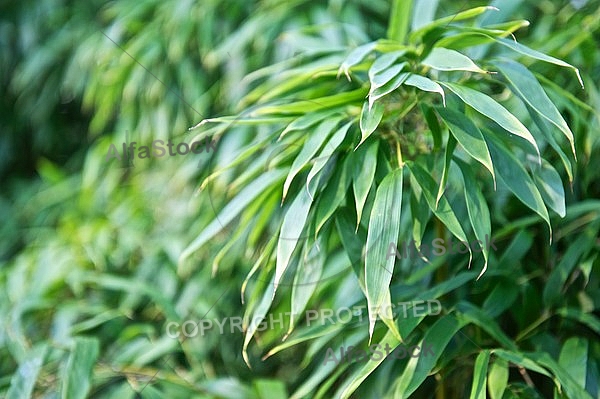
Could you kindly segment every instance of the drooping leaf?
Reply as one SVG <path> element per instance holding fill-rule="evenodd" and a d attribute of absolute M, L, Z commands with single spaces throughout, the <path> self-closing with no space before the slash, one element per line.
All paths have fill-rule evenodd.
<path fill-rule="evenodd" d="M 543 160 L 540 168 L 534 171 L 533 176 L 536 184 L 545 203 L 562 217 L 566 216 L 565 194 L 562 181 L 558 173 L 547 161 Z"/>
<path fill-rule="evenodd" d="M 440 85 L 430 79 L 420 75 L 414 74 L 410 74 L 408 78 L 405 80 L 404 84 L 416 87 L 421 90 L 424 91 L 437 93 L 441 95 L 444 107 L 446 105 L 445 100 L 445 93 Z"/>
<path fill-rule="evenodd" d="M 177 271 L 181 274 L 185 274 L 190 271 L 184 268 L 183 261 L 215 235 L 218 233 L 254 200 L 267 189 L 285 176 L 286 171 L 282 169 L 274 169 L 261 174 L 257 179 L 247 186 L 233 199 L 227 204 L 219 214 L 198 236 L 181 254 Z"/>
<path fill-rule="evenodd" d="M 463 114 L 448 108 L 438 108 L 436 110 L 447 125 L 454 138 L 459 142 L 466 152 L 490 171 L 495 183 L 495 176 L 490 153 L 486 142 L 481 132 L 477 126 Z"/>
<path fill-rule="evenodd" d="M 584 86 L 579 70 L 573 66 L 563 61 L 553 57 L 532 49 L 514 40 L 503 38 L 496 38 L 495 40 L 499 43 L 517 52 L 535 59 L 571 69 L 575 72 L 580 83 L 583 89 Z"/>
<path fill-rule="evenodd" d="M 354 163 L 353 186 L 357 215 L 357 229 L 360 224 L 362 213 L 366 200 L 374 179 L 377 164 L 378 140 L 373 140 L 368 146 L 362 147 L 355 151 L 355 159 L 358 161 Z"/>
<path fill-rule="evenodd" d="M 341 120 L 341 116 L 330 119 L 326 119 L 318 126 L 314 132 L 309 135 L 300 152 L 294 160 L 283 186 L 283 193 L 282 202 L 286 197 L 290 186 L 294 178 L 302 168 L 304 168 L 320 149 L 331 133 L 336 127 Z"/>
<path fill-rule="evenodd" d="M 369 222 L 369 227 L 367 239 L 367 251 L 365 263 L 365 272 L 367 299 L 369 310 L 369 336 L 372 337 L 377 314 L 376 309 L 380 308 L 387 294 L 392 276 L 395 258 L 387 256 L 390 243 L 396 243 L 399 235 L 402 198 L 402 169 L 398 169 L 387 175 L 378 187 Z"/>
<path fill-rule="evenodd" d="M 489 258 L 489 252 L 490 248 L 485 244 L 491 236 L 491 222 L 490 213 L 485 199 L 480 189 L 476 179 L 471 170 L 471 166 L 456 158 L 455 159 L 460 168 L 463 176 L 464 186 L 464 193 L 471 225 L 475 234 L 479 242 L 481 242 L 482 251 L 485 261 L 484 266 L 478 278 L 479 279 L 486 271 Z"/>
<path fill-rule="evenodd" d="M 375 102 L 372 108 L 369 107 L 369 102 L 365 101 L 363 105 L 360 120 L 361 140 L 357 147 L 361 145 L 375 130 L 381 121 L 383 116 L 385 107 L 381 102 Z"/>
<path fill-rule="evenodd" d="M 360 63 L 374 50 L 377 43 L 375 42 L 371 42 L 360 46 L 354 49 L 348 56 L 344 61 L 340 67 L 338 73 L 338 77 L 343 72 L 346 76 L 349 82 L 351 80 L 349 72 L 352 67 L 357 65 Z"/>
<path fill-rule="evenodd" d="M 442 223 L 447 227 L 449 231 L 461 241 L 468 242 L 467 237 L 452 208 L 446 198 L 442 197 L 436 207 L 436 195 L 437 191 L 435 181 L 423 167 L 417 163 L 413 162 L 406 163 L 414 177 L 414 181 L 421 187 L 425 198 L 430 208 Z M 470 246 L 468 247 L 470 255 L 469 266 L 472 259 L 472 254 Z"/>
<path fill-rule="evenodd" d="M 534 138 L 527 128 L 511 113 L 493 99 L 485 94 L 467 87 L 451 83 L 440 82 L 456 94 L 464 102 L 480 113 L 491 119 L 507 131 L 520 137 L 528 141 L 535 149 L 539 159 L 541 160 L 539 149 Z"/>
<path fill-rule="evenodd" d="M 541 195 L 530 176 L 512 152 L 508 149 L 497 139 L 490 135 L 491 140 L 487 141 L 492 155 L 493 164 L 497 174 L 511 192 L 513 192 L 521 202 L 534 211 L 545 221 L 549 228 L 550 234 L 550 243 L 552 238 L 552 228 L 550 222 L 548 213 Z"/>
<path fill-rule="evenodd" d="M 275 295 L 276 290 L 283 275 L 289 265 L 290 260 L 299 240 L 302 239 L 302 235 L 308 216 L 314 195 L 314 192 L 310 193 L 303 187 L 291 204 L 284 217 L 280 231 L 277 248 L 277 256 L 273 295 Z"/>
<path fill-rule="evenodd" d="M 516 93 L 521 100 L 529 105 L 529 109 L 533 110 L 550 123 L 557 127 L 565 136 L 569 141 L 574 156 L 576 157 L 573 133 L 560 113 L 554 104 L 549 98 L 533 74 L 525 67 L 521 64 L 515 61 L 506 59 L 494 62 L 494 64 L 509 82 L 513 91 Z"/>
<path fill-rule="evenodd" d="M 467 71 L 481 73 L 487 73 L 486 71 L 480 68 L 469 58 L 456 50 L 452 50 L 441 47 L 434 47 L 425 59 L 421 63 L 434 69 L 442 71 Z"/>

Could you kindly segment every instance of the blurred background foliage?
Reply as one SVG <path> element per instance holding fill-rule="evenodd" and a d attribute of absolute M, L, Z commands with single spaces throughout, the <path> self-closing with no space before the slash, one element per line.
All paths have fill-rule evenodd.
<path fill-rule="evenodd" d="M 350 48 L 385 35 L 391 7 L 387 1 L 234 1 L 95 1 L 28 0 L 0 3 L 0 250 L 0 397 L 205 397 L 250 398 L 325 395 L 346 370 L 324 370 L 307 346 L 292 347 L 264 361 L 259 360 L 280 339 L 282 331 L 264 331 L 260 346 L 251 350 L 251 370 L 242 361 L 243 334 L 218 335 L 214 332 L 181 343 L 165 335 L 167 321 L 242 316 L 246 311 L 240 300 L 240 288 L 257 254 L 244 254 L 244 247 L 231 252 L 248 256 L 222 256 L 232 238 L 225 232 L 212 239 L 195 258 L 201 267 L 186 279 L 176 274 L 179 254 L 214 216 L 227 189 L 215 185 L 210 198 L 198 187 L 214 161 L 205 154 L 135 160 L 132 168 L 105 159 L 109 145 L 130 141 L 147 144 L 156 139 L 189 140 L 187 129 L 208 116 L 230 114 L 245 107 L 239 102 L 254 87 L 248 73 L 275 63 L 284 68 L 290 57 Z M 574 131 L 579 158 L 569 198 L 567 218 L 554 218 L 555 239 L 549 248 L 542 227 L 514 200 L 490 192 L 492 215 L 502 247 L 481 283 L 469 281 L 444 294 L 444 305 L 466 300 L 489 309 L 509 338 L 524 349 L 545 352 L 557 360 L 573 350 L 588 366 L 577 374 L 592 397 L 600 397 L 598 361 L 600 354 L 600 284 L 598 270 L 600 203 L 600 118 L 600 4 L 596 1 L 536 1 L 502 0 L 494 3 L 501 11 L 489 14 L 487 24 L 523 17 L 532 25 L 517 32 L 518 41 L 579 67 L 587 88 L 583 91 L 571 72 L 536 63 L 536 72 L 548 78 L 544 85 Z M 455 355 L 442 358 L 437 368 L 446 383 L 444 390 L 435 390 L 435 377 L 429 378 L 415 397 L 467 397 L 477 346 L 459 350 L 461 342 L 454 342 Z M 326 280 L 311 300 L 312 307 L 334 308 L 349 294 L 345 278 Z M 395 377 L 391 362 L 364 382 L 355 397 L 382 397 Z M 519 368 L 510 367 L 510 385 L 503 397 L 538 397 Z M 423 1 L 439 18 L 466 8 L 459 1 Z M 467 327 L 463 338 L 484 345 L 491 337 L 475 326 Z M 458 276 L 466 263 L 457 258 L 447 277 Z M 493 372 L 501 379 L 507 367 L 499 357 Z M 210 278 L 215 255 L 221 254 L 218 277 Z M 537 387 L 544 385 L 541 374 L 530 371 Z M 273 312 L 286 312 L 290 304 L 281 303 Z M 338 331 L 332 339 L 341 342 L 349 337 Z M 552 387 L 542 389 L 543 397 L 553 397 Z M 234 148 L 238 139 L 230 137 L 224 143 Z M 468 8 L 488 2 L 469 1 Z M 428 287 L 415 283 L 414 292 Z"/>

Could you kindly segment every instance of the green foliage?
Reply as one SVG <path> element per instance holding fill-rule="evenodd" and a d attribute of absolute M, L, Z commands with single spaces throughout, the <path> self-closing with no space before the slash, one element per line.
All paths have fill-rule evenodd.
<path fill-rule="evenodd" d="M 520 0 L 467 3 L 431 0 L 399 1 L 205 1 L 193 3 L 125 0 L 113 3 L 43 0 L 0 5 L 0 86 L 5 113 L 0 114 L 0 178 L 11 177 L 0 192 L 0 393 L 2 397 L 294 398 L 367 397 L 505 398 L 528 397 L 584 398 L 600 396 L 599 244 L 600 218 L 600 116 L 600 52 L 600 8 L 597 2 L 542 1 L 533 3 Z M 171 138 L 193 141 L 194 137 L 219 139 L 217 154 L 138 160 L 129 169 L 105 160 L 110 144 Z M 434 356 L 346 363 L 324 363 L 326 350 L 371 345 L 430 345 Z M 239 317 L 243 318 L 243 331 L 220 334 L 217 325 L 202 336 L 171 338 L 167 323 Z M 398 258 L 389 248 L 413 240 L 422 253 Z M 460 253 L 450 251 L 451 239 L 492 244 Z M 418 315 L 416 301 L 440 301 L 440 314 Z M 347 323 L 335 321 L 336 310 L 364 309 Z M 335 312 L 332 320 L 305 321 L 314 310 Z M 426 249 L 439 238 L 447 251 L 432 258 Z M 414 305 L 391 316 L 383 310 L 402 301 Z M 258 325 L 283 316 L 283 322 L 265 330 Z"/>

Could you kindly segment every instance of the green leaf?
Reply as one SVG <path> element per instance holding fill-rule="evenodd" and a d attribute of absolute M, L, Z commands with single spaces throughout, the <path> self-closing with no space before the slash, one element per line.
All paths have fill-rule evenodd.
<path fill-rule="evenodd" d="M 424 345 L 431 348 L 432 355 L 426 355 L 422 354 L 417 357 L 411 357 L 406 367 L 397 382 L 396 393 L 395 397 L 400 398 L 408 398 L 423 382 L 428 376 L 442 354 L 442 353 L 454 335 L 465 325 L 464 321 L 459 320 L 453 315 L 449 314 L 440 318 L 428 329 L 419 344 L 422 349 Z"/>
<path fill-rule="evenodd" d="M 316 289 L 321 276 L 326 256 L 324 244 L 321 240 L 313 241 L 309 239 L 305 243 L 304 250 L 296 272 L 292 288 L 290 325 L 288 330 L 286 336 L 290 334 L 294 328 L 296 317 L 303 312 L 310 298 Z"/>
<path fill-rule="evenodd" d="M 503 145 L 496 139 L 488 141 L 494 166 L 497 174 L 504 183 L 515 196 L 523 203 L 538 214 L 547 223 L 550 233 L 550 243 L 552 239 L 552 230 L 547 209 L 541 196 L 532 179 L 523 167 L 518 159 Z"/>
<path fill-rule="evenodd" d="M 247 351 L 250 342 L 252 338 L 267 314 L 268 311 L 272 304 L 276 289 L 276 281 L 274 276 L 271 282 L 267 283 L 261 300 L 252 313 L 252 317 L 245 334 L 242 352 L 242 356 L 246 364 L 251 368 Z M 251 311 L 251 310 L 249 306 L 245 315 L 245 320 Z"/>
<path fill-rule="evenodd" d="M 357 65 L 363 61 L 375 48 L 378 42 L 371 42 L 360 46 L 356 48 L 349 54 L 340 67 L 338 73 L 338 77 L 343 72 L 346 76 L 349 82 L 351 80 L 349 72 L 352 67 Z"/>
<path fill-rule="evenodd" d="M 10 381 L 10 386 L 6 395 L 6 399 L 21 399 L 30 398 L 48 350 L 48 346 L 44 343 L 33 348 L 30 351 L 20 363 L 16 371 L 13 375 Z"/>
<path fill-rule="evenodd" d="M 502 38 L 496 38 L 495 40 L 499 43 L 517 52 L 535 59 L 571 69 L 575 72 L 580 83 L 583 89 L 584 86 L 579 70 L 573 66 L 563 61 L 553 57 L 549 56 L 538 51 L 532 49 L 513 40 Z"/>
<path fill-rule="evenodd" d="M 178 273 L 184 275 L 191 271 L 184 269 L 183 261 L 218 233 L 230 222 L 234 219 L 254 200 L 267 189 L 285 176 L 286 171 L 282 169 L 274 169 L 261 174 L 258 178 L 248 185 L 233 199 L 227 204 L 219 214 L 197 237 L 182 253 L 179 258 Z"/>
<path fill-rule="evenodd" d="M 566 122 L 556 107 L 549 98 L 533 74 L 528 69 L 518 62 L 510 60 L 495 61 L 494 64 L 509 82 L 512 90 L 517 94 L 519 98 L 529 106 L 529 109 L 534 111 L 546 120 L 558 128 L 570 142 L 573 155 L 576 157 L 574 138 L 573 134 Z"/>
<path fill-rule="evenodd" d="M 306 223 L 312 202 L 314 193 L 310 193 L 303 187 L 291 204 L 284 217 L 280 232 L 277 249 L 277 256 L 273 294 L 274 296 L 281 279 L 289 264 L 292 254 L 301 238 L 302 232 Z"/>
<path fill-rule="evenodd" d="M 348 189 L 351 181 L 352 170 L 353 166 L 350 161 L 352 157 L 348 156 L 340 163 L 343 164 L 341 172 L 334 174 L 323 191 L 318 201 L 316 212 L 316 221 L 315 236 L 319 233 L 321 229 L 346 198 Z"/>
<path fill-rule="evenodd" d="M 471 390 L 470 399 L 487 399 L 486 393 L 487 377 L 488 364 L 490 357 L 490 352 L 487 350 L 482 350 L 477 357 L 474 367 L 472 388 Z"/>
<path fill-rule="evenodd" d="M 368 73 L 369 79 L 372 84 L 376 84 L 376 77 L 388 69 L 401 57 L 406 54 L 406 50 L 400 50 L 384 54 L 376 58 L 375 60 L 369 69 Z M 400 64 L 405 66 L 405 63 Z"/>
<path fill-rule="evenodd" d="M 373 360 L 369 361 L 350 378 L 351 383 L 345 388 L 340 396 L 341 399 L 345 399 L 349 398 L 364 381 L 386 358 L 386 356 L 382 356 L 382 358 L 378 360 Z M 399 345 L 401 341 L 397 339 L 391 331 L 387 331 L 385 335 L 379 343 L 380 347 L 386 347 L 386 344 L 389 348 L 389 354 Z"/>
<path fill-rule="evenodd" d="M 313 166 L 308 174 L 306 186 L 307 190 L 312 191 L 310 188 L 309 190 L 310 184 L 313 179 L 322 169 L 327 163 L 330 159 L 332 155 L 339 146 L 344 140 L 349 129 L 352 126 L 354 122 L 350 121 L 343 126 L 339 129 L 337 131 L 324 146 L 316 160 L 314 162 Z"/>
<path fill-rule="evenodd" d="M 62 399 L 83 399 L 87 397 L 91 387 L 91 382 L 92 370 L 99 353 L 99 343 L 97 339 L 84 337 L 76 337 L 66 365 L 61 395 Z"/>
<path fill-rule="evenodd" d="M 464 187 L 464 193 L 470 221 L 476 237 L 482 244 L 482 251 L 485 261 L 484 266 L 478 277 L 478 279 L 485 273 L 489 259 L 489 247 L 485 244 L 491 236 L 491 222 L 490 213 L 485 199 L 477 181 L 471 170 L 471 166 L 456 158 L 455 160 L 459 166 L 463 175 Z"/>
<path fill-rule="evenodd" d="M 360 118 L 361 140 L 357 147 L 361 145 L 375 130 L 381 121 L 383 116 L 385 107 L 381 102 L 375 102 L 371 108 L 368 101 L 365 101 L 363 105 L 361 114 Z"/>
<path fill-rule="evenodd" d="M 402 85 L 406 81 L 410 75 L 410 73 L 406 72 L 405 73 L 401 73 L 392 78 L 392 79 L 383 85 L 373 90 L 369 93 L 369 101 L 370 107 L 379 99 L 392 92 Z"/>
<path fill-rule="evenodd" d="M 422 102 L 421 101 L 420 107 L 424 117 L 431 132 L 434 143 L 434 150 L 439 150 L 442 145 L 442 134 L 438 119 L 432 107 L 429 106 Z M 445 103 L 445 97 L 444 100 Z"/>
<path fill-rule="evenodd" d="M 413 162 L 407 162 L 406 164 L 414 177 L 414 183 L 420 185 L 426 200 L 430 208 L 442 223 L 447 227 L 449 231 L 461 241 L 468 242 L 467 237 L 451 206 L 445 197 L 441 198 L 436 207 L 436 185 L 434 180 L 424 168 L 418 164 Z M 469 266 L 472 260 L 472 252 L 470 246 L 468 246 L 470 255 Z"/>
<path fill-rule="evenodd" d="M 457 142 L 454 137 L 450 135 L 446 146 L 444 160 L 444 165 L 440 182 L 436 198 L 436 208 L 439 204 L 439 201 L 442 197 L 445 191 L 449 174 L 449 170 L 451 165 L 452 156 L 457 144 Z"/>
<path fill-rule="evenodd" d="M 562 308 L 557 311 L 557 314 L 567 318 L 575 320 L 581 323 L 589 328 L 597 334 L 600 334 L 600 321 L 597 317 L 592 314 L 583 312 L 579 309 L 573 308 Z"/>
<path fill-rule="evenodd" d="M 433 81 L 430 79 L 420 75 L 414 74 L 410 74 L 410 76 L 405 80 L 404 84 L 415 87 L 423 91 L 438 93 L 441 95 L 444 107 L 446 105 L 445 100 L 445 93 L 442 87 L 438 83 Z"/>
<path fill-rule="evenodd" d="M 565 194 L 562 181 L 558 173 L 547 161 L 543 160 L 541 168 L 534 170 L 533 175 L 536 185 L 545 203 L 562 217 L 566 216 Z"/>
<path fill-rule="evenodd" d="M 589 344 L 588 340 L 578 337 L 572 337 L 565 342 L 561 350 L 559 358 L 559 364 L 574 380 L 579 386 L 584 387 L 586 386 L 586 379 L 588 363 L 588 352 Z"/>
<path fill-rule="evenodd" d="M 372 337 L 377 314 L 376 310 L 382 305 L 389 289 L 389 285 L 392 277 L 395 258 L 387 256 L 390 243 L 396 243 L 399 235 L 402 197 L 402 168 L 388 174 L 377 189 L 375 200 L 370 216 L 367 243 L 368 250 L 365 262 L 365 271 L 366 289 L 369 312 L 369 336 Z"/>
<path fill-rule="evenodd" d="M 541 163 L 540 152 L 535 140 L 527 128 L 512 114 L 501 105 L 485 94 L 470 88 L 451 83 L 440 82 L 456 94 L 464 102 L 480 113 L 495 121 L 499 125 L 509 132 L 518 136 L 528 141 L 535 149 Z"/>
<path fill-rule="evenodd" d="M 592 229 L 588 228 L 582 234 L 578 236 L 568 248 L 563 257 L 553 269 L 547 279 L 543 292 L 543 298 L 546 306 L 551 306 L 563 299 L 563 293 L 564 287 L 569 277 L 577 265 L 579 265 L 584 254 L 592 248 L 596 239 L 596 232 Z"/>
<path fill-rule="evenodd" d="M 443 108 L 437 107 L 436 110 L 440 115 L 448 127 L 450 131 L 466 152 L 490 171 L 495 183 L 495 175 L 490 153 L 486 142 L 479 128 L 468 118 L 465 115 L 448 108 Z"/>
<path fill-rule="evenodd" d="M 369 94 L 370 95 L 377 89 L 385 85 L 400 74 L 404 68 L 408 64 L 405 62 L 401 62 L 403 63 L 393 65 L 390 67 L 374 75 L 371 80 L 371 84 Z"/>
<path fill-rule="evenodd" d="M 316 153 L 320 150 L 324 143 L 328 138 L 332 131 L 336 128 L 342 117 L 331 118 L 333 119 L 326 119 L 318 125 L 315 131 L 308 134 L 308 137 L 301 150 L 294 160 L 284 183 L 282 201 L 286 198 L 290 186 L 295 176 L 309 163 Z"/>
<path fill-rule="evenodd" d="M 442 71 L 467 71 L 481 73 L 487 73 L 486 71 L 480 68 L 468 57 L 457 51 L 448 49 L 441 47 L 434 47 L 426 58 L 421 63 L 434 69 Z"/>
<path fill-rule="evenodd" d="M 490 395 L 490 399 L 502 399 L 502 398 L 507 386 L 509 374 L 508 366 L 508 362 L 501 358 L 496 358 L 494 362 L 491 365 L 488 375 L 488 388 Z"/>
<path fill-rule="evenodd" d="M 357 223 L 356 228 L 358 229 L 367 197 L 373 182 L 377 165 L 377 154 L 379 141 L 373 140 L 368 146 L 359 148 L 354 154 L 355 164 L 354 162 L 353 185 L 357 216 Z"/>
<path fill-rule="evenodd" d="M 507 351 L 502 349 L 495 349 L 491 352 L 499 357 L 512 363 L 523 367 L 546 376 L 552 378 L 551 374 L 545 368 L 540 365 L 535 361 L 529 358 L 526 354 L 518 352 Z"/>
<path fill-rule="evenodd" d="M 437 28 L 446 26 L 453 22 L 457 22 L 462 20 L 471 19 L 476 17 L 480 15 L 489 10 L 497 10 L 497 8 L 489 6 L 484 6 L 482 7 L 478 7 L 463 11 L 456 14 L 441 18 L 434 21 L 430 23 L 411 33 L 410 38 L 410 42 L 415 42 L 417 38 L 421 38 L 428 32 L 433 30 Z"/>

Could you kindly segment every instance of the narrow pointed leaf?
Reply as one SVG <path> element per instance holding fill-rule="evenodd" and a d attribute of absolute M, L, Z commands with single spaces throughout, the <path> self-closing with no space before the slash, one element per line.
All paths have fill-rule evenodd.
<path fill-rule="evenodd" d="M 402 168 L 392 172 L 386 176 L 378 188 L 371 213 L 367 238 L 367 251 L 365 265 L 365 274 L 367 298 L 369 313 L 369 336 L 372 337 L 377 314 L 376 309 L 380 308 L 389 290 L 389 285 L 392 277 L 395 258 L 387 256 L 389 244 L 397 242 L 399 233 L 402 197 Z"/>
<path fill-rule="evenodd" d="M 502 38 L 496 38 L 495 40 L 499 43 L 517 52 L 535 59 L 571 69 L 576 73 L 578 80 L 583 89 L 584 85 L 579 70 L 573 66 L 563 61 L 530 48 L 513 40 Z"/>
<path fill-rule="evenodd" d="M 91 387 L 91 379 L 93 367 L 95 365 L 99 352 L 99 343 L 97 339 L 84 337 L 77 337 L 68 359 L 65 371 L 61 395 L 63 399 L 82 399 L 87 398 Z"/>
<path fill-rule="evenodd" d="M 314 163 L 310 171 L 308 176 L 306 186 L 308 190 L 310 184 L 313 179 L 323 168 L 336 150 L 343 141 L 344 140 L 349 129 L 353 125 L 354 121 L 350 121 L 340 128 L 336 132 L 324 146 Z"/>
<path fill-rule="evenodd" d="M 534 211 L 547 223 L 550 231 L 550 237 L 552 237 L 552 230 L 547 209 L 539 191 L 535 185 L 532 179 L 526 171 L 519 160 L 514 156 L 512 152 L 503 145 L 496 139 L 488 142 L 494 166 L 497 174 L 511 192 L 513 192 L 521 202 Z"/>
<path fill-rule="evenodd" d="M 563 184 L 559 174 L 548 162 L 544 160 L 540 169 L 537 170 L 533 173 L 534 181 L 545 203 L 558 214 L 562 217 L 566 216 L 565 194 Z"/>
<path fill-rule="evenodd" d="M 451 206 L 445 197 L 441 198 L 437 206 L 436 205 L 436 183 L 426 170 L 418 164 L 413 162 L 407 162 L 407 165 L 415 179 L 416 182 L 421 188 L 425 198 L 430 208 L 442 223 L 447 227 L 449 231 L 461 241 L 468 242 L 467 237 Z M 472 258 L 472 253 L 470 247 L 469 248 L 470 255 L 469 266 Z"/>
<path fill-rule="evenodd" d="M 404 72 L 397 75 L 387 83 L 377 88 L 369 93 L 369 105 L 370 107 L 379 99 L 383 97 L 392 92 L 398 88 L 407 80 L 410 75 L 408 72 Z"/>
<path fill-rule="evenodd" d="M 411 74 L 406 80 L 404 84 L 415 87 L 423 91 L 432 92 L 440 94 L 442 98 L 443 104 L 445 107 L 445 93 L 442 87 L 438 83 L 433 81 L 430 79 L 420 75 L 415 74 Z"/>
<path fill-rule="evenodd" d="M 442 197 L 445 191 L 449 174 L 449 171 L 454 150 L 455 150 L 457 143 L 456 139 L 450 134 L 445 150 L 444 165 L 440 182 L 436 198 L 436 208 L 439 204 L 439 201 Z"/>
<path fill-rule="evenodd" d="M 480 68 L 469 58 L 456 50 L 452 50 L 441 47 L 434 47 L 426 58 L 422 62 L 422 64 L 441 71 L 467 71 L 481 73 L 487 73 L 486 71 Z"/>
<path fill-rule="evenodd" d="M 357 229 L 360 224 L 362 214 L 366 200 L 374 179 L 377 163 L 377 154 L 379 141 L 373 140 L 368 146 L 359 148 L 355 153 L 355 159 L 358 161 L 354 163 L 353 184 L 353 189 L 355 198 L 355 202 L 357 214 Z"/>
<path fill-rule="evenodd" d="M 518 136 L 528 141 L 535 149 L 539 159 L 541 160 L 540 151 L 534 138 L 527 128 L 512 114 L 505 108 L 490 97 L 483 93 L 466 87 L 451 83 L 440 82 L 445 86 L 455 93 L 464 102 L 480 113 L 486 116 L 494 121 L 503 128 L 509 132 Z"/>
<path fill-rule="evenodd" d="M 496 358 L 494 362 L 491 365 L 488 375 L 488 388 L 490 395 L 490 399 L 502 399 L 508 383 L 509 372 L 508 367 L 508 362 L 501 358 Z"/>
<path fill-rule="evenodd" d="M 475 362 L 473 373 L 473 380 L 471 392 L 470 399 L 487 399 L 486 393 L 487 377 L 488 364 L 490 357 L 490 353 L 488 350 L 484 350 L 479 353 Z"/>
<path fill-rule="evenodd" d="M 463 176 L 464 186 L 464 193 L 470 221 L 476 237 L 482 244 L 482 251 L 485 261 L 484 266 L 478 277 L 479 279 L 486 271 L 489 258 L 489 246 L 485 245 L 491 236 L 491 222 L 490 213 L 485 199 L 475 177 L 472 172 L 470 166 L 459 159 L 455 159 L 461 170 Z"/>
<path fill-rule="evenodd" d="M 350 77 L 349 72 L 352 67 L 362 62 L 375 48 L 377 42 L 372 42 L 365 44 L 358 47 L 353 50 L 344 61 L 340 67 L 338 74 L 338 77 L 342 71 L 350 82 Z"/>
<path fill-rule="evenodd" d="M 274 280 L 275 289 L 273 291 L 274 296 L 277 288 L 277 287 L 284 273 L 289 265 L 292 254 L 301 238 L 302 232 L 306 223 L 312 202 L 314 193 L 309 193 L 304 187 L 291 204 L 284 217 L 280 232 L 277 249 L 277 253 L 276 268 Z"/>
<path fill-rule="evenodd" d="M 496 61 L 494 64 L 509 82 L 512 89 L 522 101 L 528 104 L 530 109 L 534 110 L 543 118 L 558 128 L 565 136 L 569 141 L 573 155 L 576 156 L 574 142 L 574 137 L 572 132 L 564 119 L 554 104 L 547 95 L 533 74 L 528 69 L 518 62 L 510 60 Z"/>
<path fill-rule="evenodd" d="M 266 171 L 245 188 L 233 199 L 227 204 L 219 214 L 198 236 L 180 255 L 180 262 L 178 266 L 178 272 L 185 274 L 183 261 L 218 233 L 230 222 L 235 218 L 254 200 L 267 189 L 285 176 L 285 170 L 279 169 Z"/>
<path fill-rule="evenodd" d="M 313 157 L 320 149 L 331 133 L 335 128 L 341 119 L 340 117 L 330 119 L 326 119 L 316 128 L 314 132 L 309 133 L 308 137 L 301 150 L 294 160 L 283 186 L 283 193 L 282 202 L 286 197 L 292 181 L 299 171 L 307 165 Z"/>
<path fill-rule="evenodd" d="M 363 105 L 360 119 L 361 139 L 359 146 L 373 133 L 381 121 L 383 116 L 385 107 L 381 102 L 376 102 L 371 109 L 367 100 Z"/>
<path fill-rule="evenodd" d="M 481 131 L 472 121 L 463 114 L 448 108 L 441 108 L 439 107 L 435 109 L 440 115 L 448 127 L 453 136 L 468 154 L 483 165 L 491 174 L 495 182 L 495 175 L 490 153 L 486 142 Z"/>

